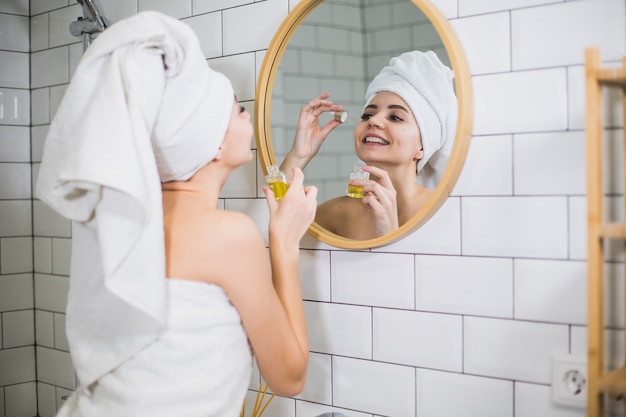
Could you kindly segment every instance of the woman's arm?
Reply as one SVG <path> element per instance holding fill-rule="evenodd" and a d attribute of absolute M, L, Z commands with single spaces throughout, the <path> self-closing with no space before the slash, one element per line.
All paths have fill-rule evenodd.
<path fill-rule="evenodd" d="M 343 109 L 341 105 L 334 105 L 329 99 L 331 93 L 324 93 L 312 100 L 302 107 L 297 124 L 294 141 L 290 150 L 281 164 L 280 168 L 284 171 L 289 179 L 291 179 L 291 172 L 293 167 L 304 169 L 309 162 L 318 152 L 323 142 L 331 131 L 342 123 L 333 119 L 321 128 L 319 122 L 319 117 L 322 113 L 340 111 Z"/>

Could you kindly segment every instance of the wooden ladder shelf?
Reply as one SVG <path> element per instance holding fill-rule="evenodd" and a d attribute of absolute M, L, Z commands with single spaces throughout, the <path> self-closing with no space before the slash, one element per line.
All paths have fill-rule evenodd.
<path fill-rule="evenodd" d="M 607 371 L 604 356 L 604 251 L 603 247 L 604 239 L 621 239 L 626 241 L 626 223 L 604 223 L 603 156 L 603 132 L 602 87 L 621 88 L 623 110 L 626 112 L 626 58 L 623 59 L 622 68 L 612 69 L 601 68 L 600 51 L 596 48 L 590 48 L 585 51 L 586 92 L 587 189 L 588 206 L 588 278 L 587 282 L 588 300 L 588 321 L 587 325 L 588 375 L 587 417 L 604 417 L 604 395 L 626 396 L 626 366 L 615 370 Z M 624 140 L 626 140 L 626 115 L 623 117 Z M 626 188 L 626 177 L 624 183 Z"/>

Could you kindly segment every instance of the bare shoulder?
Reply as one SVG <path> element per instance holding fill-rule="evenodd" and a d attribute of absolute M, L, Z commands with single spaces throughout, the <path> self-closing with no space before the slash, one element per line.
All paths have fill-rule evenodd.
<path fill-rule="evenodd" d="M 168 276 L 214 283 L 223 286 L 228 278 L 236 269 L 235 265 L 245 259 L 253 260 L 263 255 L 265 251 L 265 244 L 260 232 L 253 220 L 243 213 L 213 209 L 186 214 L 191 217 L 182 218 L 170 225 L 170 231 L 166 226 L 166 248 L 168 255 Z"/>
<path fill-rule="evenodd" d="M 321 226 L 333 233 L 338 234 L 345 234 L 345 227 L 357 216 L 363 211 L 365 207 L 360 199 L 356 199 L 345 196 L 341 196 L 329 200 L 318 205 L 315 221 Z"/>

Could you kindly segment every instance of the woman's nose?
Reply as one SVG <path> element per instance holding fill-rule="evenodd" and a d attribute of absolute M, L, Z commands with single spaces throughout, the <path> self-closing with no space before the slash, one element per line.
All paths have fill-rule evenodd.
<path fill-rule="evenodd" d="M 368 126 L 373 127 L 382 128 L 384 125 L 384 120 L 381 116 L 377 115 L 372 115 L 368 120 Z"/>

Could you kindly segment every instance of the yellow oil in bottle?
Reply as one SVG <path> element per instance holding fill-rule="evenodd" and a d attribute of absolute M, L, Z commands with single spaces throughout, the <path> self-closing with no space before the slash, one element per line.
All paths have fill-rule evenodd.
<path fill-rule="evenodd" d="M 280 181 L 276 181 L 274 182 L 268 182 L 268 186 L 273 192 L 277 201 L 280 201 L 285 195 L 288 189 L 288 185 L 286 182 Z"/>
<path fill-rule="evenodd" d="M 359 186 L 348 185 L 347 193 L 347 197 L 348 196 L 352 198 L 363 198 L 363 187 Z"/>

